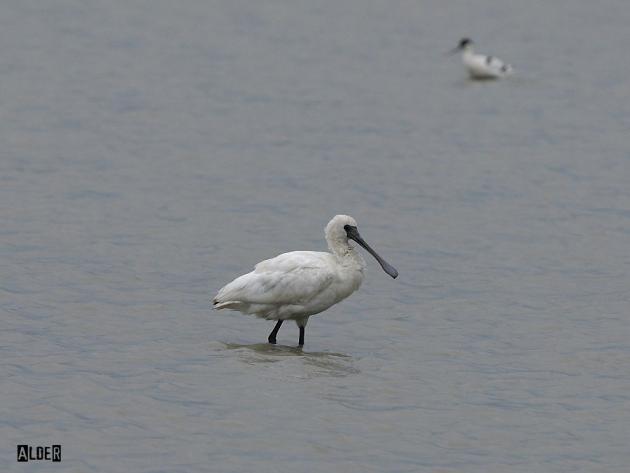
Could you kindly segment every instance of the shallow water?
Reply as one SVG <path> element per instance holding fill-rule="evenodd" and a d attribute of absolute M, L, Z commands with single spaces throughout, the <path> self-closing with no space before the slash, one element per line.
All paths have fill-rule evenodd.
<path fill-rule="evenodd" d="M 1 262 L 0 471 L 27 471 L 14 460 L 16 444 L 63 445 L 61 464 L 28 464 L 28 471 L 109 472 L 493 472 L 625 472 L 630 461 L 630 324 L 628 318 L 630 212 L 629 81 L 630 9 L 624 1 L 523 2 L 225 1 L 112 1 L 99 4 L 61 0 L 53 2 L 9 1 L 0 6 L 0 82 L 3 119 L 0 167 Z M 298 327 L 285 323 L 274 348 L 264 343 L 274 324 L 233 313 L 210 311 L 210 298 L 225 283 L 263 259 L 294 249 L 324 250 L 323 227 L 336 212 L 354 215 L 366 240 L 401 272 L 393 281 L 366 255 L 370 271 L 358 294 L 309 321 L 304 350 L 296 348 Z M 506 82 L 468 82 L 457 59 L 443 56 L 464 35 L 515 66 L 518 75 Z"/>

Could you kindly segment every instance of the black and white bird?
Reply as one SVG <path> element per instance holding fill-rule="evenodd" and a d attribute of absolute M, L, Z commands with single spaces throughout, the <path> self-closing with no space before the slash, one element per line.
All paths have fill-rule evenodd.
<path fill-rule="evenodd" d="M 455 49 L 450 52 L 453 54 L 460 52 L 463 64 L 465 65 L 471 78 L 476 79 L 497 79 L 504 78 L 513 74 L 513 70 L 512 66 L 493 56 L 489 56 L 475 53 L 473 47 L 473 41 L 468 38 L 463 38 Z"/>

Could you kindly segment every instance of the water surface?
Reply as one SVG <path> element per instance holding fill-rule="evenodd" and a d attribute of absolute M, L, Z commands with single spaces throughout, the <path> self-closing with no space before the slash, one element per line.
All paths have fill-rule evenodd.
<path fill-rule="evenodd" d="M 28 471 L 105 472 L 383 472 L 482 473 L 626 472 L 630 461 L 630 327 L 628 311 L 630 215 L 629 80 L 630 8 L 621 0 L 554 2 L 279 1 L 111 1 L 98 4 L 60 0 L 51 2 L 6 1 L 0 9 L 1 156 L 0 161 L 0 313 L 1 471 L 27 471 L 14 461 L 16 444 L 62 444 L 62 464 L 28 464 Z M 355 216 L 365 239 L 401 272 L 394 282 L 370 258 L 365 284 L 355 296 L 310 320 L 304 350 L 296 349 L 298 327 L 285 323 L 273 348 L 264 343 L 273 324 L 228 312 L 211 312 L 210 299 L 220 287 L 261 260 L 292 249 L 324 250 L 323 227 L 338 212 Z M 443 56 L 463 36 L 473 37 L 481 50 L 513 63 L 518 73 L 511 81 L 469 83 L 457 59 Z"/>

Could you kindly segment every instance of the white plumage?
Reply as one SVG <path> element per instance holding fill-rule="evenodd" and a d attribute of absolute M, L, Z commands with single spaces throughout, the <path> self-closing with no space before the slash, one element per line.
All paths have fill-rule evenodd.
<path fill-rule="evenodd" d="M 463 38 L 453 52 L 461 51 L 461 55 L 462 61 L 472 79 L 497 79 L 506 77 L 514 73 L 512 66 L 493 56 L 489 56 L 475 53 L 473 47 L 473 41 L 467 38 Z"/>
<path fill-rule="evenodd" d="M 330 252 L 294 251 L 258 263 L 253 271 L 237 278 L 219 290 L 213 301 L 214 309 L 231 309 L 266 319 L 279 321 L 269 337 L 269 343 L 275 343 L 277 331 L 284 320 L 294 320 L 300 329 L 300 345 L 304 344 L 304 329 L 310 316 L 321 312 L 344 299 L 358 289 L 364 278 L 365 261 L 348 240 L 353 239 L 374 256 L 388 274 L 394 278 L 398 275 L 397 271 L 379 256 L 359 235 L 354 218 L 344 215 L 337 215 L 326 225 L 325 234 Z"/>

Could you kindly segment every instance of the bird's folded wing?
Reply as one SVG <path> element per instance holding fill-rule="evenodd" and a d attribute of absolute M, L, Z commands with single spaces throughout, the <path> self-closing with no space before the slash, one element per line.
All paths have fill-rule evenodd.
<path fill-rule="evenodd" d="M 497 58 L 492 56 L 488 56 L 486 62 L 487 66 L 491 69 L 497 72 L 501 72 L 503 67 L 507 67 L 505 63 L 501 60 Z"/>
<path fill-rule="evenodd" d="M 272 259 L 263 261 L 256 266 L 255 270 L 236 279 L 221 289 L 219 293 L 215 299 L 219 301 L 237 301 L 258 304 L 295 304 L 304 303 L 315 297 L 327 288 L 334 280 L 335 274 L 330 265 L 325 263 L 327 256 L 318 256 L 327 254 L 313 252 L 293 252 L 284 254 Z"/>

